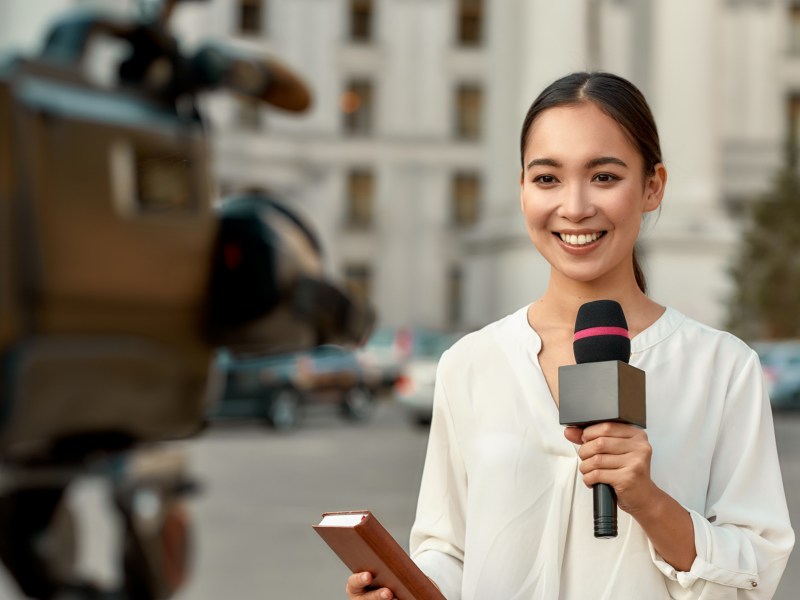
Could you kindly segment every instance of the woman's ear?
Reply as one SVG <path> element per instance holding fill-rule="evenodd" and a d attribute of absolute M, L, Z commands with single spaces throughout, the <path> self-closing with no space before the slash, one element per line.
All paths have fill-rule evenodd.
<path fill-rule="evenodd" d="M 645 187 L 645 199 L 644 212 L 650 212 L 656 210 L 661 204 L 665 190 L 667 179 L 667 172 L 663 163 L 657 163 L 653 170 L 653 174 L 647 177 Z"/>
<path fill-rule="evenodd" d="M 523 212 L 524 212 L 524 169 L 521 169 L 520 176 L 520 207 Z"/>

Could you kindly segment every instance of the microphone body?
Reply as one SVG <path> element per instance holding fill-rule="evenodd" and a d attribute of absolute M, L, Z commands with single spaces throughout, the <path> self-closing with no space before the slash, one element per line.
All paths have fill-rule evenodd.
<path fill-rule="evenodd" d="M 244 96 L 259 100 L 288 111 L 297 112 L 305 111 L 311 105 L 311 94 L 304 82 L 289 69 L 277 61 L 267 58 L 261 59 L 252 57 L 245 53 L 219 44 L 206 44 L 197 51 L 191 62 L 196 79 L 207 89 L 226 87 Z"/>
<path fill-rule="evenodd" d="M 630 344 L 625 317 L 619 304 L 608 299 L 582 304 L 576 320 L 574 348 L 577 364 L 559 367 L 559 420 L 561 424 L 582 427 L 601 422 L 613 421 L 637 425 L 644 428 L 646 424 L 645 372 L 629 365 Z M 612 487 L 606 484 L 593 485 L 594 503 L 594 535 L 598 538 L 611 538 L 617 535 L 617 512 L 616 497 Z"/>

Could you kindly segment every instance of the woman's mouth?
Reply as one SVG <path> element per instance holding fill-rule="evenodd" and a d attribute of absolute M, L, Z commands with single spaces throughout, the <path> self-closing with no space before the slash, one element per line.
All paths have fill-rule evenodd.
<path fill-rule="evenodd" d="M 593 243 L 602 237 L 608 232 L 605 231 L 596 232 L 583 234 L 555 233 L 565 243 L 571 246 L 580 247 Z"/>

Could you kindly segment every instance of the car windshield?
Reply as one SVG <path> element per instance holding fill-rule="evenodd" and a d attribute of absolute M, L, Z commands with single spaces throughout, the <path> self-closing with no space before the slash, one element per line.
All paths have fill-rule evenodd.
<path fill-rule="evenodd" d="M 396 332 L 390 328 L 379 328 L 374 331 L 367 342 L 367 346 L 391 346 L 395 340 Z"/>
<path fill-rule="evenodd" d="M 800 360 L 800 343 L 792 341 L 786 341 L 782 342 L 763 342 L 752 344 L 757 353 L 762 364 L 768 366 L 783 364 L 796 365 Z"/>
<path fill-rule="evenodd" d="M 414 346 L 413 355 L 425 358 L 439 358 L 443 352 L 449 348 L 458 338 L 458 335 L 450 333 L 428 332 L 417 332 L 414 339 Z"/>

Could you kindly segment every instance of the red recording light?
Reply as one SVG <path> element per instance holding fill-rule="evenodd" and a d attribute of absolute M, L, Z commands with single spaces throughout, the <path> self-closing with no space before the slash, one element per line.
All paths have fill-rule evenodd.
<path fill-rule="evenodd" d="M 243 253 L 240 245 L 233 243 L 224 244 L 223 251 L 223 257 L 225 265 L 229 270 L 233 270 L 241 266 Z"/>

